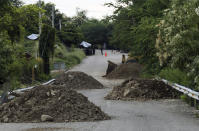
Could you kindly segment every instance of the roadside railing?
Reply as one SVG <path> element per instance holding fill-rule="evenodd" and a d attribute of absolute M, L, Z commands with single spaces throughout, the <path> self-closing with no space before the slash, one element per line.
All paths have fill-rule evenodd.
<path fill-rule="evenodd" d="M 34 88 L 38 86 L 32 86 L 30 87 L 29 87 L 21 89 L 14 90 L 13 92 L 21 92 L 29 90 Z M 49 80 L 49 81 L 42 84 L 40 85 L 47 85 L 55 81 L 55 79 L 51 79 L 53 80 Z"/>
<path fill-rule="evenodd" d="M 184 86 L 174 83 L 169 82 L 168 80 L 162 79 L 161 79 L 163 82 L 169 85 L 173 88 L 186 95 L 189 96 L 187 100 L 186 98 L 186 102 L 187 102 L 192 106 L 193 106 L 197 109 L 199 109 L 199 92 L 193 90 Z"/>
<path fill-rule="evenodd" d="M 19 89 L 13 91 L 11 92 L 17 93 L 22 92 L 33 89 L 34 88 L 40 86 L 38 85 L 34 86 L 33 86 L 25 88 Z M 39 85 L 47 85 L 55 81 L 55 79 L 51 79 L 53 80 L 49 80 L 49 81 L 42 84 Z M 8 96 L 9 94 L 8 99 L 12 99 L 16 96 L 12 96 L 10 91 L 9 93 L 8 91 Z M 1 95 L 0 97 L 1 99 Z"/>
<path fill-rule="evenodd" d="M 175 89 L 194 99 L 199 100 L 199 92 L 197 92 L 186 87 L 175 83 L 172 83 L 164 79 L 162 79 L 163 82 L 169 85 Z"/>

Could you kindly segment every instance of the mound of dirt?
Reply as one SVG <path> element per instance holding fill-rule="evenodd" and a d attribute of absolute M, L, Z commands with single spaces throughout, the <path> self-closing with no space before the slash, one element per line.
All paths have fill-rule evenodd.
<path fill-rule="evenodd" d="M 105 97 L 106 99 L 113 100 L 142 100 L 159 99 L 172 99 L 176 98 L 181 94 L 168 85 L 161 81 L 155 80 L 150 80 L 136 79 L 132 79 L 124 82 L 121 86 L 115 87 L 113 88 L 112 92 Z"/>
<path fill-rule="evenodd" d="M 110 73 L 106 76 L 108 79 L 122 79 L 135 78 L 139 77 L 139 73 L 141 72 L 142 66 L 140 64 L 136 63 L 124 63 L 126 64 L 122 64 L 118 66 Z"/>
<path fill-rule="evenodd" d="M 87 97 L 83 96 L 83 95 L 76 92 L 65 87 L 57 86 L 39 86 L 21 95 L 21 96 L 14 99 L 8 103 L 6 103 L 0 106 L 0 122 L 8 122 L 8 123 L 12 122 L 16 123 L 27 122 L 44 122 L 49 121 L 58 122 L 91 121 L 106 120 L 111 118 L 108 116 L 103 112 L 102 112 L 100 108 L 96 106 L 92 103 L 88 101 Z"/>
<path fill-rule="evenodd" d="M 54 85 L 64 85 L 62 86 L 68 85 L 65 87 L 69 88 L 74 89 L 100 89 L 104 87 L 103 85 L 91 76 L 88 75 L 82 72 L 69 72 L 65 73 L 56 78 L 55 83 L 54 81 Z"/>
<path fill-rule="evenodd" d="M 108 61 L 108 67 L 106 73 L 106 75 L 110 74 L 118 65 L 110 61 Z"/>

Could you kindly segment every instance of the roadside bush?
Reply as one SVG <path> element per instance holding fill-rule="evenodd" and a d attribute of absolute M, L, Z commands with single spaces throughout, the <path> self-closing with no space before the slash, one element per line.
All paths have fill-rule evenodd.
<path fill-rule="evenodd" d="M 78 56 L 71 55 L 66 58 L 68 60 L 64 62 L 66 63 L 65 64 L 69 67 L 71 67 L 75 65 L 80 63 L 81 62 L 80 58 L 76 57 Z"/>
<path fill-rule="evenodd" d="M 10 86 L 4 86 L 4 87 L 8 88 L 6 90 L 12 91 L 13 90 L 21 87 L 21 84 L 30 84 L 32 81 L 32 69 L 38 62 L 33 58 L 26 58 L 25 52 L 30 52 L 26 50 L 28 48 L 29 50 L 32 46 L 33 48 L 34 43 L 30 42 L 29 43 L 24 42 L 24 43 L 20 42 L 21 43 L 12 44 L 7 35 L 6 32 L 4 32 L 0 34 L 0 87 L 1 87 L 6 84 Z M 28 45 L 25 48 L 25 43 Z"/>
<path fill-rule="evenodd" d="M 55 54 L 54 63 L 59 62 L 64 62 L 66 64 L 67 68 L 69 68 L 75 65 L 80 63 L 83 58 L 85 58 L 85 54 L 84 53 L 81 49 L 74 48 L 74 47 L 69 49 L 64 46 L 63 44 L 59 43 L 58 43 L 56 48 L 55 50 Z"/>
<path fill-rule="evenodd" d="M 189 101 L 189 97 L 188 96 L 183 94 L 183 95 L 180 96 L 181 100 L 182 100 L 188 103 Z"/>
<path fill-rule="evenodd" d="M 38 51 L 38 42 L 39 44 L 38 40 L 36 41 L 28 40 L 24 40 L 23 44 L 24 48 L 24 51 L 33 55 L 34 57 Z"/>
<path fill-rule="evenodd" d="M 3 84 L 6 80 L 6 79 L 9 75 L 11 69 L 10 68 L 14 61 L 13 56 L 14 58 L 14 53 L 13 48 L 11 42 L 8 38 L 8 36 L 6 32 L 2 32 L 4 33 L 0 33 L 0 85 L 1 83 Z"/>
<path fill-rule="evenodd" d="M 46 81 L 52 78 L 51 77 L 50 75 L 43 74 L 45 73 L 41 73 L 37 75 L 36 80 L 41 82 L 42 81 Z"/>
<path fill-rule="evenodd" d="M 160 65 L 158 64 L 160 63 L 158 63 L 156 58 L 154 58 L 152 59 L 147 61 L 146 63 L 142 61 L 139 62 L 144 65 L 143 73 L 146 74 L 154 75 L 154 76 L 160 73 L 161 69 Z"/>
<path fill-rule="evenodd" d="M 181 85 L 190 87 L 192 83 L 191 80 L 192 79 L 188 77 L 186 73 L 181 71 L 182 70 L 177 69 L 165 68 L 167 69 L 163 69 L 159 74 L 160 77 L 165 79 L 171 82 L 174 82 L 178 84 L 182 84 Z"/>

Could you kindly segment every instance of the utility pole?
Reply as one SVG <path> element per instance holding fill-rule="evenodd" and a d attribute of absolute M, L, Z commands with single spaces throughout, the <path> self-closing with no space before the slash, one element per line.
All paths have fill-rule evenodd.
<path fill-rule="evenodd" d="M 39 35 L 41 35 L 41 29 L 42 23 L 41 16 L 42 18 L 41 14 L 41 11 L 39 11 Z M 41 10 L 41 0 L 39 0 L 39 7 Z"/>
<path fill-rule="evenodd" d="M 55 8 L 53 4 L 52 9 L 52 27 L 54 28 L 55 27 L 54 23 L 55 15 Z"/>
<path fill-rule="evenodd" d="M 59 21 L 59 28 L 61 32 L 62 26 L 62 22 L 60 18 Z"/>

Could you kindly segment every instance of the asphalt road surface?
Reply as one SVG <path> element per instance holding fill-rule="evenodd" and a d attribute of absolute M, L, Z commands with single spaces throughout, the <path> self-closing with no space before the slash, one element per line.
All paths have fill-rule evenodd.
<path fill-rule="evenodd" d="M 101 56 L 98 50 L 97 55 L 86 58 L 81 64 L 77 66 L 72 69 L 74 71 L 82 71 L 96 78 L 107 87 L 106 89 L 90 90 L 82 90 L 78 92 L 80 92 L 89 98 L 90 101 L 101 107 L 102 110 L 112 117 L 111 120 L 96 122 L 86 122 L 64 123 L 41 123 L 11 124 L 0 124 L 0 131 L 199 131 L 199 119 L 196 115 L 197 111 L 190 107 L 185 103 L 180 100 L 171 100 L 149 101 L 144 102 L 136 101 L 127 102 L 121 101 L 116 101 L 104 100 L 103 97 L 109 92 L 110 92 L 112 87 L 121 83 L 123 80 L 107 80 L 101 77 L 104 75 L 108 64 L 106 60 L 111 60 L 116 63 L 121 63 L 122 54 L 118 53 L 112 53 L 108 50 L 108 57 Z"/>

